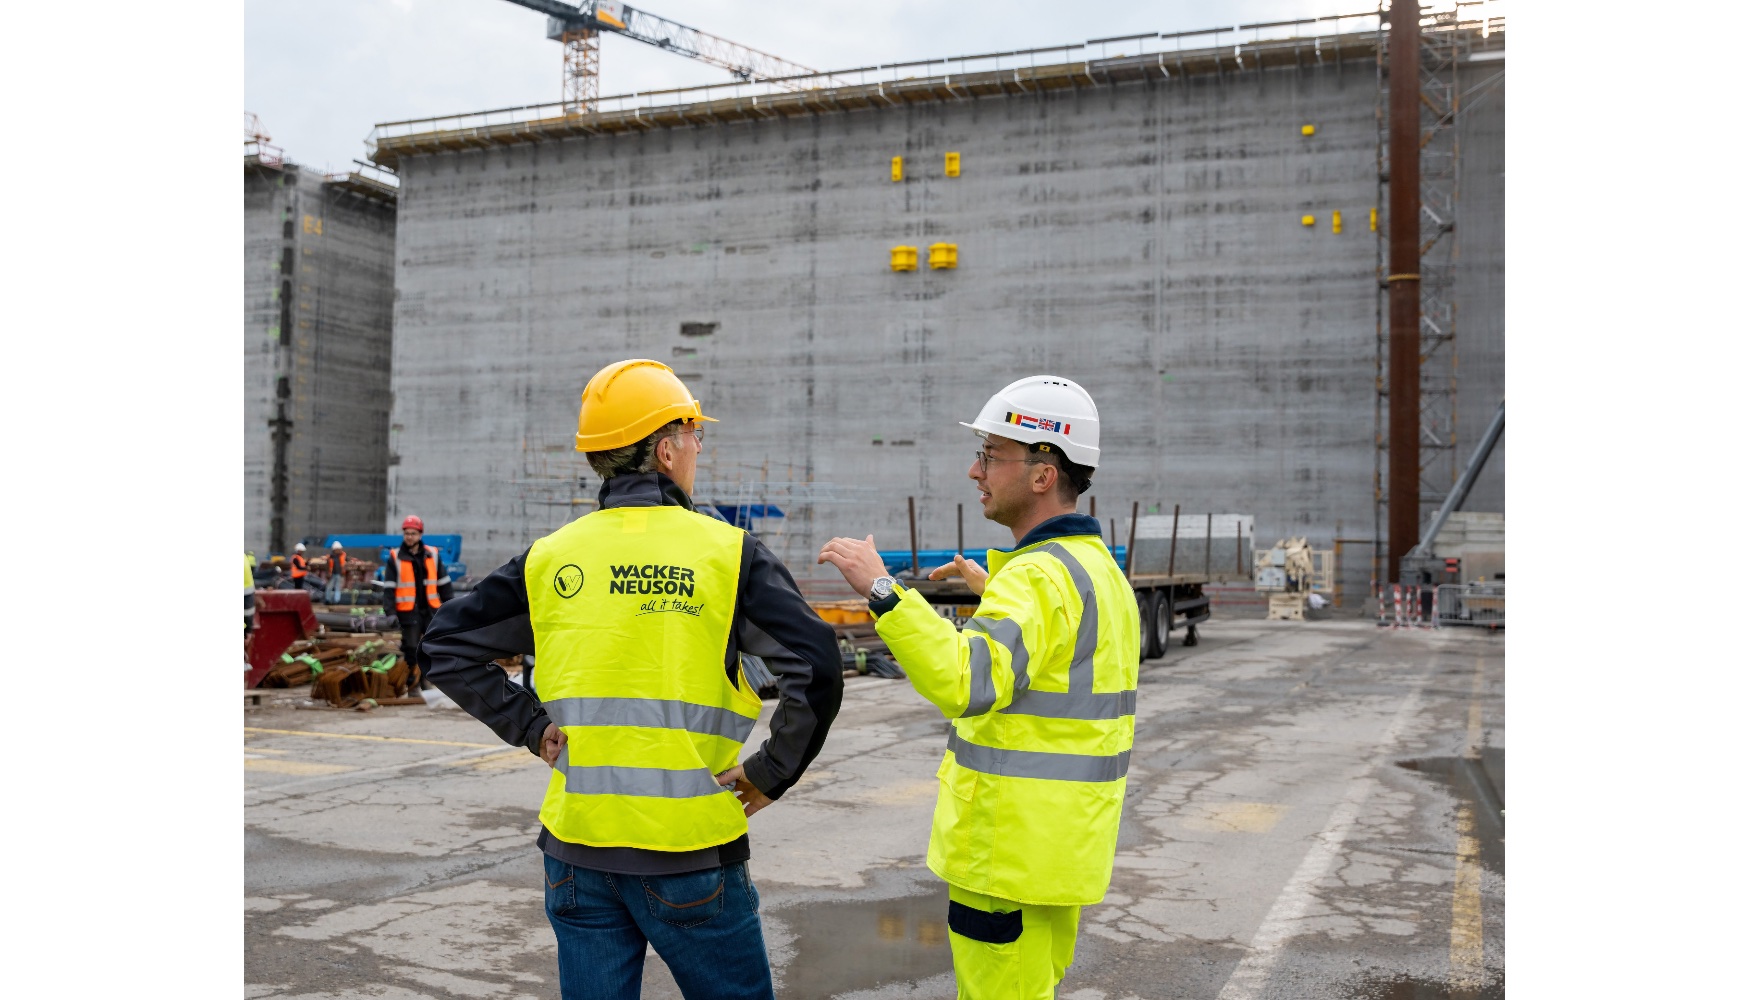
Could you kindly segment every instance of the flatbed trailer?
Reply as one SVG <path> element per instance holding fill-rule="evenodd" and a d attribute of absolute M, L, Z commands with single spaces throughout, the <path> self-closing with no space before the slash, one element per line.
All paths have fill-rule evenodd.
<path fill-rule="evenodd" d="M 1250 583 L 1250 576 L 1238 574 L 1137 574 L 1128 578 L 1137 600 L 1140 622 L 1140 658 L 1145 661 L 1166 655 L 1172 632 L 1184 630 L 1182 645 L 1195 646 L 1199 641 L 1197 627 L 1210 617 L 1210 599 L 1203 589 L 1208 584 L 1238 582 Z M 904 581 L 905 586 L 915 589 L 930 602 L 940 615 L 961 627 L 977 613 L 979 599 L 958 577 L 942 581 L 920 579 Z"/>

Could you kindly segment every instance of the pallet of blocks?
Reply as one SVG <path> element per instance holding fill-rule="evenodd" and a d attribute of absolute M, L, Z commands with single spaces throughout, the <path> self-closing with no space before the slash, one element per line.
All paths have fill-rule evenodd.
<path fill-rule="evenodd" d="M 1306 621 L 1306 595 L 1302 593 L 1270 593 L 1266 620 L 1279 620 Z"/>

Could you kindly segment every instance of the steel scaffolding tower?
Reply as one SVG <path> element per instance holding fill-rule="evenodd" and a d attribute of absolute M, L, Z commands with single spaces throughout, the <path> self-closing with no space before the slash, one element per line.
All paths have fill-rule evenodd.
<path fill-rule="evenodd" d="M 1389 415 L 1390 285 L 1408 278 L 1418 285 L 1419 339 L 1415 446 L 1412 452 L 1399 441 L 1400 454 L 1412 454 L 1417 465 L 1416 527 L 1421 527 L 1423 510 L 1442 501 L 1458 478 L 1459 358 L 1457 284 L 1459 245 L 1455 231 L 1461 168 L 1459 121 L 1464 109 L 1459 70 L 1477 43 L 1501 34 L 1505 21 L 1480 2 L 1459 2 L 1446 11 L 1421 10 L 1417 35 L 1419 118 L 1417 170 L 1418 220 L 1417 266 L 1415 272 L 1392 274 L 1388 220 L 1383 212 L 1373 219 L 1377 248 L 1375 458 L 1375 583 L 1396 579 L 1385 527 L 1390 517 L 1389 467 L 1393 448 Z M 1377 63 L 1378 95 L 1376 99 L 1378 204 L 1385 207 L 1393 174 L 1390 161 L 1390 34 L 1386 27 L 1387 9 L 1381 6 Z"/>

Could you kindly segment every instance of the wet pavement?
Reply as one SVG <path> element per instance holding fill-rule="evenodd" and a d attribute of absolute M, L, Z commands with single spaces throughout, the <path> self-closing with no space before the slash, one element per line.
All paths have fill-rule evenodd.
<path fill-rule="evenodd" d="M 1503 996 L 1504 820 L 1503 636 L 1465 632 L 1379 631 L 1369 623 L 1211 620 L 1198 646 L 1143 665 L 1137 731 L 1113 885 L 1104 903 L 1084 909 L 1077 956 L 1057 996 L 1074 1000 L 1310 998 L 1494 998 Z M 453 709 L 397 708 L 368 713 L 295 710 L 285 701 L 245 710 L 247 996 L 317 1000 L 558 997 L 551 934 L 543 914 L 536 811 L 548 772 L 531 754 L 497 745 L 487 729 Z M 752 821 L 753 870 L 780 998 L 951 998 L 954 992 L 946 929 L 946 889 L 922 864 L 947 723 L 903 681 L 850 680 L 842 714 L 814 768 L 791 793 Z M 660 959 L 646 959 L 645 997 L 679 997 Z"/>

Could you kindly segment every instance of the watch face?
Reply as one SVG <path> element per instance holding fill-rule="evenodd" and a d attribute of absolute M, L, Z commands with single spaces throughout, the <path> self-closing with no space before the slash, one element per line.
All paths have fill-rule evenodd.
<path fill-rule="evenodd" d="M 871 594 L 872 599 L 880 600 L 890 596 L 894 588 L 894 580 L 890 577 L 882 577 L 876 579 L 872 585 Z"/>

